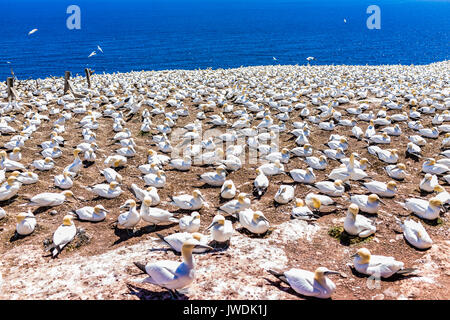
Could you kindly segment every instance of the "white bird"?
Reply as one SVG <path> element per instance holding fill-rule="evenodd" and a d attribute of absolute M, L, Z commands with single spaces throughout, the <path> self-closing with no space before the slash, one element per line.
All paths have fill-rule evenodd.
<path fill-rule="evenodd" d="M 100 172 L 105 178 L 108 183 L 110 183 L 114 181 L 120 183 L 122 182 L 122 177 L 118 172 L 111 168 L 106 168 L 102 170 L 100 170 Z"/>
<path fill-rule="evenodd" d="M 109 211 L 104 208 L 103 205 L 97 205 L 94 207 L 87 206 L 70 212 L 72 213 L 80 220 L 84 221 L 99 222 L 104 220 L 109 212 Z"/>
<path fill-rule="evenodd" d="M 46 157 L 48 158 L 43 159 L 35 160 L 32 162 L 32 166 L 37 169 L 43 171 L 47 171 L 53 169 L 55 163 L 52 158 Z"/>
<path fill-rule="evenodd" d="M 268 272 L 287 284 L 295 291 L 301 295 L 324 299 L 329 299 L 334 292 L 337 286 L 326 276 L 332 274 L 341 274 L 338 272 L 329 270 L 323 267 L 319 267 L 313 272 L 305 270 L 294 268 L 291 269 L 282 273 L 271 270 L 268 270 Z"/>
<path fill-rule="evenodd" d="M 203 205 L 204 200 L 203 196 L 199 190 L 194 190 L 192 194 L 192 195 L 185 194 L 177 196 L 172 196 L 171 198 L 172 200 L 172 204 L 178 207 L 183 210 L 189 210 L 193 211 L 201 209 Z"/>
<path fill-rule="evenodd" d="M 74 217 L 70 215 L 66 215 L 63 219 L 63 223 L 56 230 L 53 235 L 53 245 L 46 250 L 50 250 L 53 258 L 56 258 L 57 256 L 67 244 L 71 242 L 75 238 L 77 231 L 77 229 L 72 220 Z"/>
<path fill-rule="evenodd" d="M 338 179 L 333 182 L 327 181 L 321 181 L 314 184 L 315 189 L 316 188 L 322 193 L 329 196 L 333 197 L 337 197 L 342 196 L 345 191 L 345 188 L 343 184 L 343 181 Z"/>
<path fill-rule="evenodd" d="M 151 186 L 158 188 L 162 188 L 166 185 L 166 181 L 167 181 L 165 172 L 162 170 L 158 170 L 156 174 L 154 174 L 150 173 L 144 176 L 143 179 L 146 185 Z"/>
<path fill-rule="evenodd" d="M 275 202 L 279 203 L 280 204 L 286 204 L 292 200 L 294 199 L 294 187 L 293 187 L 289 185 L 281 185 L 274 197 Z"/>
<path fill-rule="evenodd" d="M 258 168 L 255 170 L 257 175 L 254 181 L 253 180 L 253 185 L 255 188 L 255 192 L 258 197 L 261 197 L 266 191 L 269 186 L 269 180 L 261 169 Z"/>
<path fill-rule="evenodd" d="M 155 226 L 161 223 L 179 223 L 178 219 L 174 217 L 174 214 L 166 210 L 158 208 L 152 207 L 152 200 L 150 197 L 146 197 L 143 201 L 141 206 L 140 213 L 141 218 L 146 222 L 151 223 Z"/>
<path fill-rule="evenodd" d="M 224 199 L 232 199 L 235 197 L 236 193 L 236 188 L 232 180 L 226 180 L 223 184 L 221 189 L 220 196 Z"/>
<path fill-rule="evenodd" d="M 29 208 L 28 212 L 22 212 L 17 215 L 17 219 L 16 230 L 17 234 L 24 236 L 31 234 L 35 229 L 37 223 L 36 218 L 33 214 Z"/>
<path fill-rule="evenodd" d="M 284 165 L 279 162 L 281 161 L 277 160 L 273 163 L 268 163 L 261 165 L 258 169 L 262 172 L 267 176 L 277 175 L 283 173 L 284 173 Z"/>
<path fill-rule="evenodd" d="M 200 180 L 208 185 L 218 187 L 223 185 L 226 179 L 226 171 L 223 167 L 218 167 L 215 172 L 210 172 L 204 173 L 199 176 Z"/>
<path fill-rule="evenodd" d="M 405 203 L 401 203 L 405 209 L 410 211 L 419 217 L 428 220 L 433 220 L 438 218 L 443 204 L 442 201 L 436 198 L 433 198 L 429 200 L 418 199 L 412 198 L 405 199 Z"/>
<path fill-rule="evenodd" d="M 312 168 L 311 169 L 310 167 L 305 170 L 301 169 L 294 169 L 289 172 L 292 178 L 295 182 L 307 184 L 311 184 L 315 182 L 316 178 Z"/>
<path fill-rule="evenodd" d="M 246 229 L 252 233 L 259 234 L 266 233 L 270 226 L 270 223 L 261 211 L 254 211 L 250 208 L 244 209 L 246 210 L 239 211 L 239 221 L 242 227 Z"/>
<path fill-rule="evenodd" d="M 98 45 L 97 46 L 98 50 L 103 53 L 103 52 L 102 48 Z"/>
<path fill-rule="evenodd" d="M 335 206 L 335 201 L 331 198 L 329 196 L 312 193 L 310 193 L 306 195 L 305 200 L 306 205 L 315 211 L 321 212 L 325 212 L 331 209 L 333 209 L 334 204 Z"/>
<path fill-rule="evenodd" d="M 96 51 L 93 51 L 93 53 L 92 51 L 88 57 L 89 58 L 97 54 Z"/>
<path fill-rule="evenodd" d="M 36 29 L 31 29 L 33 30 L 29 31 L 28 35 L 29 35 L 33 34 L 39 30 L 35 28 Z"/>
<path fill-rule="evenodd" d="M 8 200 L 14 197 L 18 192 L 22 184 L 21 184 L 15 176 L 9 176 L 7 180 L 4 184 L 0 186 L 0 201 L 3 201 Z"/>
<path fill-rule="evenodd" d="M 191 233 L 187 232 L 179 232 L 181 233 L 176 233 L 166 236 L 165 237 L 158 233 L 155 234 L 160 238 L 156 241 L 161 242 L 169 246 L 173 251 L 178 253 L 182 251 L 183 243 L 189 239 L 193 239 L 197 241 L 201 244 L 206 246 L 208 242 L 208 237 L 200 233 L 196 232 Z M 210 250 L 205 247 L 193 248 L 193 253 L 203 253 Z"/>
<path fill-rule="evenodd" d="M 361 211 L 372 214 L 377 214 L 381 201 L 378 195 L 376 194 L 370 194 L 369 196 L 365 195 L 353 195 L 350 197 L 350 201 L 358 206 Z"/>
<path fill-rule="evenodd" d="M 356 270 L 360 273 L 372 276 L 378 278 L 388 278 L 394 275 L 394 274 L 405 275 L 409 274 L 416 269 L 404 269 L 404 263 L 396 260 L 392 257 L 389 257 L 377 255 L 372 255 L 369 250 L 365 248 L 360 248 L 356 254 L 352 256 L 354 258 L 353 263 Z"/>
<path fill-rule="evenodd" d="M 23 204 L 19 206 L 28 206 L 45 207 L 49 207 L 58 206 L 62 204 L 70 197 L 74 197 L 73 193 L 69 190 L 67 190 L 60 193 L 50 193 L 46 192 L 42 193 L 36 195 L 31 198 L 29 203 Z"/>
<path fill-rule="evenodd" d="M 397 222 L 403 230 L 403 234 L 407 242 L 413 246 L 419 249 L 427 249 L 432 246 L 433 242 L 431 238 L 425 229 L 420 221 L 415 221 L 409 218 L 408 218 L 402 223 L 397 217 L 396 220 Z"/>
<path fill-rule="evenodd" d="M 189 239 L 184 242 L 181 250 L 183 261 L 181 264 L 178 262 L 165 260 L 145 265 L 141 263 L 135 263 L 136 266 L 142 271 L 150 276 L 142 282 L 153 284 L 168 289 L 173 295 L 172 290 L 182 289 L 190 285 L 195 278 L 195 262 L 191 252 L 196 248 L 200 249 L 202 248 L 212 250 L 212 248 L 201 244 L 196 239 Z"/>
<path fill-rule="evenodd" d="M 376 227 L 374 221 L 363 216 L 358 214 L 359 212 L 359 207 L 353 203 L 349 206 L 346 217 L 344 221 L 344 229 L 348 234 L 359 237 L 364 238 L 368 237 L 376 232 Z"/>
<path fill-rule="evenodd" d="M 123 191 L 120 187 L 118 182 L 114 181 L 113 181 L 108 184 L 98 184 L 92 187 L 86 187 L 85 189 L 96 194 L 97 195 L 101 197 L 110 199 L 115 198 L 121 195 Z"/>
<path fill-rule="evenodd" d="M 309 206 L 305 206 L 304 201 L 301 199 L 296 198 L 295 205 L 293 209 L 292 208 L 291 216 L 296 219 L 311 221 L 316 220 L 319 216 L 313 213 L 308 207 Z"/>
<path fill-rule="evenodd" d="M 184 232 L 193 233 L 198 231 L 200 227 L 200 216 L 199 212 L 195 211 L 193 212 L 192 212 L 190 216 L 186 216 L 179 219 L 179 226 L 181 231 Z"/>
<path fill-rule="evenodd" d="M 397 185 L 395 181 L 391 181 L 386 184 L 385 183 L 373 180 L 373 181 L 363 183 L 363 186 L 371 193 L 379 195 L 377 196 L 385 197 L 389 198 L 394 197 L 397 191 Z"/>
<path fill-rule="evenodd" d="M 389 177 L 390 177 L 397 180 L 401 180 L 405 179 L 407 175 L 409 175 L 406 171 L 406 166 L 402 163 L 398 163 L 400 164 L 393 165 L 389 165 L 385 167 L 385 170 Z"/>
<path fill-rule="evenodd" d="M 449 169 L 446 165 L 442 164 L 436 163 L 436 160 L 434 158 L 430 158 L 425 161 L 424 162 L 422 166 L 422 172 L 427 173 L 439 175 L 441 175 L 449 171 Z"/>
<path fill-rule="evenodd" d="M 251 204 L 251 199 L 247 198 L 247 194 L 243 193 L 240 193 L 237 198 L 236 200 L 232 200 L 220 206 L 220 209 L 230 215 L 236 216 L 236 212 L 237 213 L 245 209 L 249 208 Z"/>
<path fill-rule="evenodd" d="M 307 157 L 305 160 L 309 167 L 313 168 L 315 170 L 325 170 L 328 164 L 327 158 L 323 155 L 322 154 L 319 158 L 315 157 Z"/>
<path fill-rule="evenodd" d="M 429 173 L 428 172 L 420 182 L 419 185 L 420 190 L 422 190 L 426 192 L 433 192 L 435 187 L 435 186 L 439 184 L 437 176 Z"/>
<path fill-rule="evenodd" d="M 73 186 L 73 182 L 69 173 L 70 172 L 64 171 L 62 175 L 58 175 L 54 177 L 54 183 L 56 187 L 63 189 L 69 189 Z"/>
<path fill-rule="evenodd" d="M 216 243 L 221 243 L 229 241 L 234 231 L 231 221 L 225 219 L 225 217 L 221 215 L 216 215 L 213 220 L 211 224 L 206 228 L 206 230 L 210 230 L 213 241 L 218 242 Z"/>
<path fill-rule="evenodd" d="M 169 166 L 176 169 L 176 170 L 183 171 L 189 171 L 191 167 L 191 158 L 186 156 L 187 157 L 185 157 L 181 159 L 173 159 L 169 162 Z"/>
<path fill-rule="evenodd" d="M 120 229 L 126 229 L 127 231 L 130 229 L 134 229 L 141 220 L 141 216 L 139 212 L 136 208 L 136 202 L 133 200 L 127 200 L 124 205 L 122 205 L 119 209 L 128 208 L 128 211 L 123 212 L 118 216 L 117 221 L 117 228 Z"/>

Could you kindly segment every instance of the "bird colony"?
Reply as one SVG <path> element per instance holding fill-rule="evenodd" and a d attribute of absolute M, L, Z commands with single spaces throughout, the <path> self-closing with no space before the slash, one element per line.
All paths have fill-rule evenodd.
<path fill-rule="evenodd" d="M 448 218 L 450 170 L 450 65 L 448 61 L 422 66 L 265 66 L 222 70 L 178 70 L 92 75 L 90 89 L 82 76 L 71 79 L 78 95 L 63 94 L 63 78 L 16 81 L 18 100 L 8 101 L 6 84 L 0 84 L 0 144 L 0 204 L 1 298 L 115 298 L 274 299 L 323 298 L 346 299 L 449 298 Z"/>

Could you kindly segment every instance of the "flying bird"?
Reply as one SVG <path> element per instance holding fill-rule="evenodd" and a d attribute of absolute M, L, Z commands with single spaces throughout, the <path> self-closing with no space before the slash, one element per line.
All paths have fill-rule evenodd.
<path fill-rule="evenodd" d="M 102 48 L 98 45 L 97 47 L 99 51 L 103 53 L 103 52 Z"/>
<path fill-rule="evenodd" d="M 38 29 L 34 29 L 32 30 L 27 34 L 30 35 L 38 31 Z"/>
<path fill-rule="evenodd" d="M 89 58 L 97 54 L 96 51 L 94 51 L 87 57 Z"/>

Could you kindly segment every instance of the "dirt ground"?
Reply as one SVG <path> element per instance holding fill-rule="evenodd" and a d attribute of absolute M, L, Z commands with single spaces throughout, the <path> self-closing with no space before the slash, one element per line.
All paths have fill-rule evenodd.
<path fill-rule="evenodd" d="M 335 200 L 345 208 L 323 216 L 313 223 L 291 220 L 290 213 L 294 203 L 275 205 L 273 197 L 281 184 L 294 184 L 288 175 L 271 176 L 268 190 L 260 200 L 253 197 L 252 190 L 257 165 L 244 164 L 243 168 L 228 175 L 239 191 L 250 195 L 253 210 L 262 210 L 272 225 L 271 233 L 261 238 L 250 237 L 246 232 L 235 231 L 229 249 L 219 252 L 196 255 L 197 277 L 183 299 L 305 299 L 267 273 L 267 269 L 286 270 L 291 267 L 313 270 L 320 266 L 339 271 L 343 275 L 331 276 L 337 287 L 332 299 L 450 299 L 450 244 L 448 214 L 442 214 L 439 222 L 422 223 L 434 242 L 431 249 L 421 252 L 406 243 L 394 218 L 410 215 L 398 202 L 410 197 L 429 199 L 431 195 L 422 195 L 417 186 L 424 175 L 421 171 L 422 161 L 404 157 L 408 136 L 416 133 L 403 122 L 398 122 L 404 134 L 392 138 L 391 146 L 400 150 L 400 162 L 405 163 L 410 176 L 398 184 L 398 195 L 392 199 L 385 199 L 377 218 L 377 230 L 375 236 L 360 243 L 352 244 L 341 242 L 328 234 L 332 228 L 342 226 L 349 202 L 348 195 Z M 61 173 L 73 160 L 72 149 L 83 140 L 77 123 L 84 115 L 73 115 L 73 119 L 65 124 L 63 156 L 55 160 L 55 168 L 49 171 L 39 171 L 39 183 L 22 186 L 17 197 L 0 204 L 8 216 L 0 221 L 0 270 L 2 277 L 0 291 L 0 299 L 167 299 L 171 296 L 162 288 L 137 282 L 145 278 L 133 264 L 134 261 L 148 262 L 163 259 L 182 260 L 169 251 L 151 249 L 163 247 L 156 240 L 155 232 L 165 235 L 180 231 L 177 224 L 157 226 L 156 232 L 142 222 L 134 236 L 115 229 L 113 225 L 121 211 L 119 207 L 134 196 L 127 188 L 133 183 L 143 187 L 138 166 L 146 163 L 147 148 L 158 150 L 151 137 L 157 130 L 146 136 L 140 133 L 141 119 L 136 115 L 125 125 L 131 130 L 136 143 L 137 156 L 128 159 L 128 164 L 119 171 L 124 179 L 122 186 L 123 194 L 115 199 L 99 199 L 84 188 L 105 181 L 99 172 L 105 158 L 121 147 L 113 143 L 112 118 L 99 118 L 100 128 L 96 130 L 98 147 L 96 163 L 82 169 L 71 190 L 81 200 L 72 200 L 57 207 L 35 211 L 38 225 L 32 235 L 22 238 L 15 237 L 15 214 L 25 210 L 20 204 L 27 203 L 25 198 L 43 192 L 60 192 L 53 184 L 53 176 Z M 170 196 L 199 188 L 208 203 L 201 210 L 201 232 L 205 231 L 223 202 L 219 198 L 220 188 L 204 186 L 198 179 L 198 174 L 213 171 L 212 167 L 193 166 L 190 171 L 181 173 L 165 166 L 168 184 L 158 191 L 162 202 L 158 207 L 172 211 L 178 210 L 170 204 Z M 62 222 L 63 216 L 69 211 L 83 206 L 101 204 L 110 211 L 105 221 L 98 223 L 75 221 L 76 226 L 85 230 L 90 240 L 78 245 L 71 243 L 56 260 L 45 256 L 44 243 Z M 351 270 L 351 257 L 361 247 L 366 247 L 374 254 L 392 256 L 404 262 L 405 266 L 418 268 L 419 276 L 408 278 L 375 282 Z M 367 153 L 367 143 L 351 137 L 351 127 L 338 126 L 332 133 L 349 136 L 349 150 L 346 155 L 355 152 L 372 162 L 367 172 L 373 179 L 386 182 L 390 180 L 383 170 L 385 164 Z M 41 157 L 39 144 L 49 139 L 52 123 L 60 117 L 43 112 L 51 121 L 43 123 L 22 148 L 22 163 L 26 165 Z M 300 110 L 294 110 L 290 115 L 286 132 L 280 135 L 280 148 L 292 149 L 297 146 L 289 131 L 293 129 L 292 121 L 299 121 Z M 330 134 L 311 124 L 310 142 L 314 150 L 324 150 Z M 421 148 L 425 157 L 441 158 L 438 154 L 443 138 L 441 134 L 437 140 L 427 139 L 427 145 Z M 190 116 L 178 118 L 177 128 L 194 121 L 197 110 L 190 98 L 182 102 L 189 107 Z M 308 167 L 301 157 L 293 157 L 285 167 L 285 171 Z M 326 171 L 315 171 L 318 181 L 325 180 L 330 171 L 339 166 L 339 162 L 330 160 Z M 295 197 L 304 198 L 313 189 L 304 185 L 295 183 Z M 335 108 L 346 118 L 350 118 L 345 109 L 359 105 L 357 99 Z M 377 113 L 382 100 L 369 94 L 370 109 Z M 366 193 L 358 182 L 351 182 L 351 194 Z M 153 126 L 163 122 L 164 115 L 152 116 Z M 430 126 L 432 116 L 423 115 L 423 126 Z M 11 135 L 1 135 L 0 145 L 9 141 Z M 80 87 L 85 81 L 76 77 L 74 84 Z M 359 120 L 358 125 L 365 131 L 368 124 Z M 116 90 L 116 97 L 124 96 L 123 90 Z M 16 120 L 23 122 L 23 114 L 16 114 Z M 226 114 L 231 124 L 238 119 Z M 398 114 L 399 110 L 389 110 L 387 115 Z M 58 105 L 53 101 L 48 104 L 48 109 Z M 174 107 L 167 105 L 165 111 L 174 111 Z M 162 72 L 160 76 L 169 77 L 170 72 Z M 204 122 L 203 130 L 213 127 Z M 22 98 L 21 102 L 28 103 L 30 98 Z M 239 229 L 238 221 L 233 223 L 235 229 Z M 402 111 L 410 112 L 406 105 Z M 58 86 L 63 80 L 57 79 Z M 33 98 L 43 99 L 42 95 Z"/>

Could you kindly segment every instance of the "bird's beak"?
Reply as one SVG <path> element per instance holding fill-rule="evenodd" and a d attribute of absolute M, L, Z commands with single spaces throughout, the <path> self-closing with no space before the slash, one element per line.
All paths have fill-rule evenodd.
<path fill-rule="evenodd" d="M 329 271 L 324 272 L 325 275 L 338 274 L 340 274 L 340 272 L 334 271 L 329 270 Z"/>
<path fill-rule="evenodd" d="M 199 195 L 200 198 L 204 201 L 206 201 L 204 197 L 202 196 L 204 195 Z"/>
<path fill-rule="evenodd" d="M 207 230 L 208 230 L 214 226 L 215 226 L 219 223 L 216 222 L 211 223 L 206 229 Z"/>
<path fill-rule="evenodd" d="M 386 205 L 386 203 L 380 199 L 379 202 L 384 205 Z"/>
<path fill-rule="evenodd" d="M 197 249 L 203 248 L 206 249 L 210 250 L 214 250 L 215 249 L 210 246 L 206 245 L 198 244 L 199 245 L 195 245 L 194 248 Z"/>
<path fill-rule="evenodd" d="M 356 253 L 352 255 L 351 258 L 354 258 L 358 256 L 358 254 Z"/>
<path fill-rule="evenodd" d="M 129 207 L 128 206 L 128 204 L 125 204 L 119 207 L 121 209 Z"/>
<path fill-rule="evenodd" d="M 269 222 L 269 220 L 264 216 L 260 216 L 264 221 Z"/>

